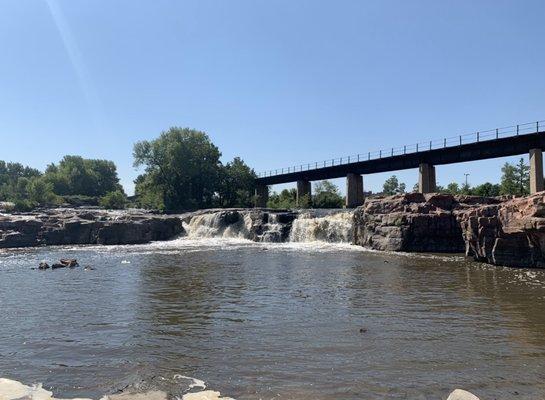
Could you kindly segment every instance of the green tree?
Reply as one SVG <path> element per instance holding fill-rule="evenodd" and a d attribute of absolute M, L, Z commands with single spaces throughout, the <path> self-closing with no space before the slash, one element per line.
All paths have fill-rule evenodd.
<path fill-rule="evenodd" d="M 149 141 L 142 141 L 135 144 L 133 152 L 135 167 L 145 166 L 144 178 L 140 178 L 137 182 L 146 182 L 146 185 L 138 185 L 136 193 L 139 197 L 148 195 L 141 190 L 151 190 L 154 197 L 160 193 L 162 203 L 167 210 L 183 210 L 210 207 L 218 189 L 221 169 L 220 157 L 221 153 L 205 133 L 187 128 L 173 127 L 160 135 L 157 139 Z"/>
<path fill-rule="evenodd" d="M 472 195 L 472 189 L 469 183 L 463 183 L 460 188 L 460 192 L 458 193 L 465 195 Z"/>
<path fill-rule="evenodd" d="M 461 190 L 458 183 L 454 182 L 450 182 L 445 189 L 445 192 L 454 195 L 456 195 L 461 193 Z"/>
<path fill-rule="evenodd" d="M 119 190 L 117 190 L 108 193 L 102 197 L 101 196 L 100 202 L 100 206 L 109 209 L 124 209 L 127 204 L 127 199 L 125 193 Z"/>
<path fill-rule="evenodd" d="M 492 197 L 499 196 L 500 192 L 500 185 L 498 184 L 493 184 L 489 182 L 486 182 L 482 184 L 477 186 L 472 189 L 472 194 L 479 196 L 488 197 Z"/>
<path fill-rule="evenodd" d="M 270 195 L 267 203 L 267 207 L 277 209 L 292 209 L 296 207 L 296 200 L 297 192 L 295 188 L 290 189 L 285 189 L 278 193 L 274 192 Z"/>
<path fill-rule="evenodd" d="M 396 175 L 393 175 L 385 181 L 383 185 L 383 193 L 387 195 L 391 195 L 405 193 L 406 187 L 405 183 L 400 183 Z"/>
<path fill-rule="evenodd" d="M 256 174 L 253 169 L 246 165 L 241 158 L 237 157 L 221 168 L 220 179 L 218 193 L 218 199 L 220 207 L 249 207 L 253 206 L 253 200 Z"/>
<path fill-rule="evenodd" d="M 500 186 L 500 194 L 505 195 L 522 195 L 529 194 L 529 166 L 525 164 L 524 160 L 522 157 L 516 165 L 505 163 L 502 169 L 502 176 Z"/>
<path fill-rule="evenodd" d="M 45 179 L 53 185 L 53 190 L 56 194 L 61 195 L 103 196 L 107 193 L 118 190 L 123 190 L 118 179 L 116 167 L 112 161 L 106 160 L 85 159 L 80 156 L 67 155 L 60 161 L 58 165 L 52 164 L 48 165 L 45 172 Z"/>
<path fill-rule="evenodd" d="M 27 196 L 26 189 L 29 180 L 36 177 L 38 177 L 42 174 L 36 169 L 26 167 L 19 163 L 14 163 L 2 161 L 0 159 L 0 201 L 14 201 L 18 199 L 23 199 Z"/>
<path fill-rule="evenodd" d="M 329 181 L 325 180 L 320 182 L 315 186 L 314 190 L 314 194 L 312 203 L 314 208 L 342 208 L 344 203 L 343 198 L 340 194 L 338 187 Z"/>
<path fill-rule="evenodd" d="M 156 181 L 153 177 L 153 173 L 149 173 L 147 174 L 139 175 L 134 182 L 135 183 L 136 204 L 142 208 L 153 209 L 164 211 L 165 209 L 163 191 L 161 187 L 156 184 Z"/>
<path fill-rule="evenodd" d="M 306 194 L 300 197 L 298 204 L 296 204 L 295 208 L 302 209 L 306 209 L 311 208 L 312 204 L 312 199 L 310 195 L 308 194 Z"/>
<path fill-rule="evenodd" d="M 30 202 L 40 205 L 52 204 L 57 201 L 57 197 L 53 191 L 53 185 L 42 177 L 33 177 L 27 182 L 26 187 L 27 197 Z"/>

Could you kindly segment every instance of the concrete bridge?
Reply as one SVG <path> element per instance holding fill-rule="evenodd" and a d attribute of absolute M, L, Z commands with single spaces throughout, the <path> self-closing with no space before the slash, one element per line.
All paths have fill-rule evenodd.
<path fill-rule="evenodd" d="M 530 189 L 532 193 L 544 190 L 542 151 L 545 149 L 545 121 L 534 122 L 451 137 L 438 140 L 418 143 L 390 149 L 338 158 L 269 171 L 259 174 L 256 180 L 256 206 L 265 207 L 268 199 L 268 185 L 297 182 L 297 203 L 304 195 L 311 196 L 311 181 L 346 177 L 346 207 L 355 207 L 363 204 L 364 196 L 363 175 L 416 168 L 419 172 L 418 186 L 421 193 L 430 193 L 436 190 L 435 166 L 471 161 L 526 154 L 530 156 Z"/>

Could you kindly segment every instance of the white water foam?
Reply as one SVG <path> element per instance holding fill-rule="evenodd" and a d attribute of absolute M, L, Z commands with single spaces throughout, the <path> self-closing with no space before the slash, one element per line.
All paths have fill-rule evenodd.
<path fill-rule="evenodd" d="M 318 241 L 332 243 L 351 243 L 353 236 L 353 217 L 352 213 L 344 212 L 337 213 L 321 217 L 316 217 L 309 213 L 300 214 L 293 222 L 289 238 L 290 242 L 313 242 Z"/>
<path fill-rule="evenodd" d="M 184 222 L 183 226 L 187 233 L 187 237 L 195 239 L 196 238 L 234 238 L 243 239 L 249 237 L 249 231 L 251 227 L 251 219 L 249 218 L 249 214 L 246 213 L 243 218 L 232 224 L 226 225 L 222 221 L 220 212 L 213 213 L 198 215 L 191 218 L 189 222 Z"/>
<path fill-rule="evenodd" d="M 175 376 L 174 374 L 174 379 L 184 379 L 191 380 L 192 382 L 189 386 L 190 389 L 197 387 L 199 387 L 204 390 L 205 388 L 206 390 L 206 385 L 204 381 L 191 377 L 186 376 L 178 374 L 176 374 Z"/>
<path fill-rule="evenodd" d="M 191 239 L 213 238 L 236 239 L 250 239 L 261 242 L 281 242 L 283 225 L 279 221 L 279 216 L 275 213 L 267 213 L 260 216 L 265 216 L 266 219 L 264 223 L 250 211 L 240 211 L 233 215 L 234 222 L 229 223 L 223 211 L 192 216 L 189 221 L 184 221 L 184 228 L 187 233 L 187 237 Z M 353 235 L 353 217 L 351 212 L 339 212 L 318 216 L 313 212 L 301 212 L 293 221 L 288 241 L 293 242 L 306 242 L 351 243 Z"/>

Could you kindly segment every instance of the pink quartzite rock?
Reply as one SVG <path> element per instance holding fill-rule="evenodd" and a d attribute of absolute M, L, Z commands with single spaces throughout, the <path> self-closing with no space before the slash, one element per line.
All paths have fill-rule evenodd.
<path fill-rule="evenodd" d="M 495 205 L 484 205 L 458 214 L 458 217 L 466 246 L 466 254 L 478 260 L 498 265 L 521 267 L 545 267 L 545 191 L 527 197 L 511 199 Z"/>
<path fill-rule="evenodd" d="M 379 250 L 417 252 L 439 252 L 460 253 L 464 251 L 465 247 L 461 228 L 457 218 L 458 213 L 475 207 L 475 204 L 491 204 L 499 200 L 470 196 L 455 196 L 447 194 L 432 194 L 409 193 L 383 198 L 368 198 L 364 205 L 356 209 L 354 217 L 354 240 L 356 244 Z"/>

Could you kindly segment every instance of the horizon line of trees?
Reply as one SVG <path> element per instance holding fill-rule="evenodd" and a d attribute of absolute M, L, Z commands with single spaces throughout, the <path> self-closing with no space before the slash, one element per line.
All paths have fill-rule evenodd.
<path fill-rule="evenodd" d="M 504 195 L 529 195 L 529 167 L 522 157 L 517 164 L 505 163 L 502 168 L 502 176 L 499 185 L 488 182 L 474 186 L 452 182 L 445 186 L 437 185 L 436 192 L 457 195 L 472 195 L 486 197 L 492 197 Z M 271 208 L 284 209 L 297 208 L 342 208 L 346 198 L 341 195 L 338 187 L 327 180 L 318 183 L 313 190 L 312 196 L 303 198 L 300 205 L 296 205 L 296 189 L 283 189 L 280 193 L 274 192 L 269 196 L 267 206 Z M 396 175 L 392 175 L 384 182 L 382 192 L 375 195 L 390 195 L 407 193 L 406 184 L 399 181 Z M 418 191 L 418 183 L 411 188 L 413 192 Z"/>
<path fill-rule="evenodd" d="M 492 197 L 504 195 L 512 195 L 519 196 L 530 194 L 529 180 L 529 175 L 530 167 L 525 162 L 523 158 L 520 158 L 519 162 L 515 164 L 511 164 L 507 162 L 501 167 L 502 176 L 499 184 L 487 182 L 476 186 L 472 186 L 468 183 L 459 184 L 453 181 L 446 186 L 437 185 L 436 192 L 457 195 L 472 195 L 488 197 Z M 393 175 L 384 182 L 382 194 L 391 195 L 406 192 L 406 185 L 398 180 L 397 175 Z M 413 185 L 413 191 L 418 191 L 418 184 Z"/>
<path fill-rule="evenodd" d="M 95 159 L 85 159 L 81 156 L 67 155 L 57 164 L 51 162 L 43 172 L 16 162 L 7 162 L 0 160 L 0 201 L 14 203 L 14 209 L 20 211 L 28 211 L 40 206 L 51 206 L 63 204 L 70 204 L 74 205 L 85 204 L 100 205 L 110 208 L 122 208 L 126 202 L 126 196 L 119 181 L 115 164 L 111 161 Z"/>
<path fill-rule="evenodd" d="M 173 127 L 162 133 L 157 139 L 137 142 L 133 147 L 134 167 L 144 167 L 144 172 L 135 179 L 135 195 L 129 205 L 164 211 L 183 211 L 214 207 L 251 207 L 254 202 L 254 181 L 257 175 L 239 156 L 224 164 L 220 161 L 221 153 L 204 132 L 186 128 Z M 130 203 L 119 181 L 116 166 L 111 160 L 86 159 L 80 156 L 67 155 L 57 164 L 49 164 L 44 172 L 13 162 L 0 161 L 0 202 L 13 202 L 15 211 L 28 211 L 41 206 L 52 206 L 64 204 L 77 205 L 99 205 L 105 208 L 124 208 Z"/>
<path fill-rule="evenodd" d="M 16 210 L 29 210 L 39 206 L 67 204 L 76 205 L 99 205 L 106 208 L 124 208 L 128 205 L 164 211 L 184 211 L 215 207 L 252 207 L 255 201 L 254 190 L 256 174 L 239 156 L 224 164 L 220 159 L 222 154 L 206 133 L 188 128 L 173 127 L 151 140 L 135 142 L 133 150 L 134 168 L 142 167 L 143 171 L 135 180 L 135 195 L 130 203 L 121 185 L 114 162 L 108 160 L 88 159 L 74 155 L 64 156 L 60 162 L 49 164 L 44 172 L 18 163 L 0 161 L 0 201 L 14 202 Z M 495 184 L 488 182 L 475 186 L 453 182 L 444 187 L 439 185 L 436 192 L 485 196 L 514 195 L 524 195 L 529 193 L 529 167 L 522 157 L 517 164 L 504 163 L 500 184 Z M 335 184 L 325 179 L 314 186 L 313 194 L 300 200 L 299 208 L 341 208 L 344 204 L 344 198 Z M 296 189 L 284 189 L 280 193 L 272 192 L 266 205 L 271 208 L 296 208 Z M 399 181 L 395 174 L 384 182 L 382 194 L 387 195 L 405 193 L 407 189 L 405 183 Z M 415 184 L 413 191 L 419 188 Z"/>

